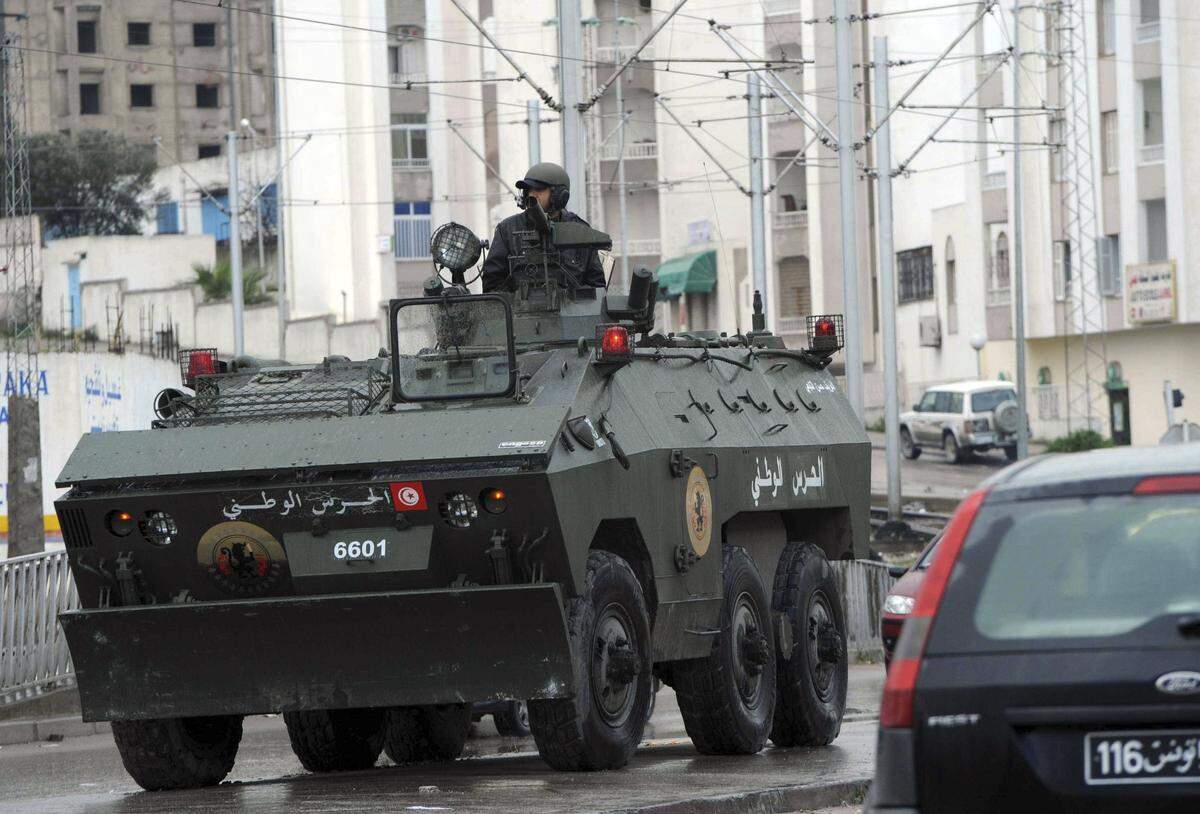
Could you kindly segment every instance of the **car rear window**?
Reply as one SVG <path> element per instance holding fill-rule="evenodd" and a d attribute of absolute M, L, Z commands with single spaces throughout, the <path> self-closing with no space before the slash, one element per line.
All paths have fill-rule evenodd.
<path fill-rule="evenodd" d="M 960 555 L 930 643 L 945 651 L 1068 647 L 1070 640 L 1106 641 L 1137 636 L 1138 629 L 1164 617 L 1200 612 L 1200 497 L 1190 494 L 1145 496 L 1113 495 L 984 504 Z"/>
<path fill-rule="evenodd" d="M 1011 388 L 1000 389 L 976 392 L 971 395 L 971 407 L 973 412 L 990 412 L 1006 401 L 1015 400 L 1015 393 Z"/>

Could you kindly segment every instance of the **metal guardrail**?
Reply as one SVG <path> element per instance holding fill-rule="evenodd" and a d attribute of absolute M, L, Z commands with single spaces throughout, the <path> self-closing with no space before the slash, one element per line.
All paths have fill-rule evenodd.
<path fill-rule="evenodd" d="M 879 624 L 884 600 L 895 580 L 888 572 L 886 564 L 867 560 L 837 561 L 831 564 L 839 577 L 846 627 L 847 651 L 852 661 L 868 657 L 878 657 L 882 655 L 882 644 L 880 639 Z"/>
<path fill-rule="evenodd" d="M 78 597 L 68 564 L 66 551 L 59 551 L 0 560 L 0 705 L 31 698 L 50 690 L 74 683 L 74 673 L 65 639 L 57 620 L 58 612 L 79 606 Z"/>
<path fill-rule="evenodd" d="M 49 691 L 74 684 L 74 672 L 66 642 L 57 620 L 59 612 L 79 607 L 78 595 L 69 569 L 66 551 L 59 551 L 0 560 L 0 706 L 35 697 Z M 878 624 L 884 599 L 894 581 L 883 563 L 858 560 L 831 563 L 839 578 L 847 628 L 847 650 L 852 659 L 879 655 L 881 649 Z"/>

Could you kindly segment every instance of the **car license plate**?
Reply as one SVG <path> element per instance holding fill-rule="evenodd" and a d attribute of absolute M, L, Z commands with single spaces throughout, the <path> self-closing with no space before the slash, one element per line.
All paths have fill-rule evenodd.
<path fill-rule="evenodd" d="M 1088 733 L 1085 737 L 1085 781 L 1087 785 L 1148 784 L 1163 783 L 1200 783 L 1200 730 L 1147 730 L 1143 731 L 1117 731 Z"/>
<path fill-rule="evenodd" d="M 988 444 L 993 443 L 994 437 L 992 433 L 988 432 L 974 434 L 974 440 L 976 444 Z"/>
<path fill-rule="evenodd" d="M 375 573 L 424 570 L 428 568 L 433 534 L 432 526 L 415 526 L 402 531 L 392 528 L 359 528 L 332 530 L 322 535 L 313 535 L 310 531 L 284 534 L 284 543 L 293 579 L 329 575 Z"/>

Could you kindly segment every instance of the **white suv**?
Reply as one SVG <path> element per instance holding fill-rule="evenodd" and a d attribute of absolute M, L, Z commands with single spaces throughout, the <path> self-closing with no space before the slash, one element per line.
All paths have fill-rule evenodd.
<path fill-rule="evenodd" d="M 906 458 L 918 458 L 923 448 L 936 448 L 943 451 L 949 461 L 957 463 L 965 459 L 970 453 L 1002 448 L 1010 460 L 1016 460 L 1016 435 L 1019 424 L 1019 412 L 1014 384 L 1001 380 L 960 382 L 929 388 L 912 410 L 900 415 L 901 449 Z"/>

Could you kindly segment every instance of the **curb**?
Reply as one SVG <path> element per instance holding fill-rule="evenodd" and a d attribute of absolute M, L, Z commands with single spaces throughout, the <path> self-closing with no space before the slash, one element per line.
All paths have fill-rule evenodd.
<path fill-rule="evenodd" d="M 833 783 L 783 787 L 750 791 L 727 795 L 666 802 L 636 807 L 606 810 L 604 814 L 776 814 L 823 808 L 863 799 L 870 784 L 870 777 Z"/>
<path fill-rule="evenodd" d="M 110 731 L 108 722 L 88 723 L 76 717 L 60 717 L 41 720 L 24 720 L 0 722 L 0 746 L 7 746 L 45 741 L 59 741 L 66 738 L 106 733 Z"/>

